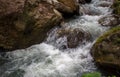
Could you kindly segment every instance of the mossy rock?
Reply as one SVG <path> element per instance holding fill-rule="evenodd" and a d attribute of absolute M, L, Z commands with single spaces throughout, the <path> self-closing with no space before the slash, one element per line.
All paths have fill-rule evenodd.
<path fill-rule="evenodd" d="M 119 31 L 120 31 L 120 26 L 116 26 L 118 27 L 115 27 L 111 29 L 105 33 L 97 39 L 96 43 L 100 43 L 101 42 L 107 37 L 110 35 L 111 35 Z"/>
<path fill-rule="evenodd" d="M 114 2 L 112 6 L 112 8 L 115 10 L 113 12 L 116 14 L 120 15 L 120 0 L 114 0 Z"/>
<path fill-rule="evenodd" d="M 109 30 L 109 31 L 105 33 L 97 39 L 97 40 L 93 46 L 91 50 L 91 53 L 94 59 L 97 64 L 108 69 L 115 69 L 112 71 L 116 72 L 116 70 L 120 70 L 120 26 L 113 28 Z"/>

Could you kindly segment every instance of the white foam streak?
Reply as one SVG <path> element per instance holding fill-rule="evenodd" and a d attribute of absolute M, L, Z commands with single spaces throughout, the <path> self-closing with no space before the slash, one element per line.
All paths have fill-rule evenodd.
<path fill-rule="evenodd" d="M 91 66 L 91 64 L 88 63 L 91 63 L 92 60 L 92 57 L 90 56 L 90 54 L 89 54 L 89 49 L 91 44 L 86 45 L 85 48 L 83 47 L 83 48 L 78 48 L 74 50 L 66 50 L 66 51 L 62 52 L 60 50 L 57 49 L 54 49 L 55 48 L 46 44 L 42 44 L 42 45 L 40 45 L 41 47 L 40 48 L 42 47 L 42 50 L 46 50 L 43 53 L 45 53 L 45 54 L 50 55 L 45 58 L 45 61 L 42 62 L 33 63 L 31 65 L 27 67 L 27 69 L 25 68 L 26 71 L 26 74 L 24 75 L 24 77 L 50 77 L 51 76 L 52 77 L 53 76 L 53 77 L 56 76 L 56 73 L 59 77 L 63 77 L 64 76 L 64 77 L 75 77 L 77 73 L 76 72 L 75 70 L 78 70 L 78 69 L 81 70 L 81 72 L 91 71 L 91 70 L 94 70 L 95 68 L 94 65 L 93 66 Z M 91 67 L 86 67 L 86 66 L 84 66 L 84 63 L 89 65 L 88 66 L 91 66 Z M 80 65 L 83 65 L 83 66 L 80 66 Z M 85 52 L 83 53 L 83 51 Z M 66 52 L 66 51 L 68 51 Z M 51 53 L 51 52 L 53 52 Z M 91 68 L 92 67 L 92 69 Z M 47 48 L 47 49 L 46 49 Z M 77 69 L 76 69 L 77 68 Z"/>

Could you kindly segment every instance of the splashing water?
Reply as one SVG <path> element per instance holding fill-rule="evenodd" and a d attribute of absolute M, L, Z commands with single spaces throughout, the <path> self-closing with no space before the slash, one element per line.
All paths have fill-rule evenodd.
<path fill-rule="evenodd" d="M 46 41 L 40 44 L 32 46 L 26 49 L 18 50 L 17 50 L 13 52 L 7 52 L 6 55 L 2 56 L 0 56 L 2 58 L 7 59 L 7 62 L 3 65 L 0 66 L 0 77 L 79 77 L 85 72 L 89 72 L 96 71 L 97 69 L 90 54 L 90 50 L 94 42 L 98 36 L 99 36 L 109 28 L 107 27 L 102 27 L 98 22 L 99 19 L 104 16 L 108 14 L 111 14 L 112 10 L 111 11 L 110 6 L 106 7 L 99 6 L 100 4 L 105 3 L 109 4 L 110 5 L 112 4 L 112 0 L 91 0 L 93 1 L 89 4 L 86 4 L 82 6 L 90 8 L 90 10 L 101 13 L 99 14 L 101 15 L 88 15 L 83 13 L 83 15 L 76 18 L 67 22 L 65 22 L 64 27 L 67 28 L 78 28 L 82 29 L 87 32 L 88 32 L 92 35 L 93 41 L 86 42 L 85 44 L 73 49 L 68 48 L 63 50 L 59 48 L 62 44 L 66 44 L 66 39 L 65 37 L 63 38 L 56 39 L 57 32 L 56 32 L 58 28 L 53 29 L 49 35 Z"/>

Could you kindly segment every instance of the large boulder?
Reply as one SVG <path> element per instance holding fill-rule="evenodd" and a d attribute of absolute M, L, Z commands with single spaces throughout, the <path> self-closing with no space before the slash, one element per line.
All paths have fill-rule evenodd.
<path fill-rule="evenodd" d="M 0 47 L 5 49 L 12 50 L 21 48 L 25 48 L 30 46 L 34 44 L 37 44 L 42 42 L 46 36 L 46 34 L 51 28 L 60 23 L 60 22 L 62 18 L 61 14 L 56 10 L 54 9 L 52 5 L 45 2 L 40 2 L 37 0 L 0 0 L 1 5 L 0 6 Z"/>
<path fill-rule="evenodd" d="M 103 26 L 108 26 L 113 27 L 120 24 L 119 20 L 120 22 L 120 17 L 117 15 L 108 15 L 104 17 L 103 16 L 100 20 L 99 18 L 99 23 Z"/>
<path fill-rule="evenodd" d="M 120 73 L 119 71 L 120 69 L 120 26 L 116 27 L 112 29 L 106 33 L 104 34 L 100 37 L 98 39 L 94 45 L 93 46 L 91 50 L 91 53 L 96 63 L 100 66 L 101 66 L 107 70 L 108 69 L 110 71 L 112 71 L 112 73 L 115 72 Z"/>
<path fill-rule="evenodd" d="M 3 16 L 7 16 L 7 15 L 19 12 L 19 13 L 23 12 L 23 9 L 25 4 L 25 0 L 0 0 L 0 4 L 1 2 L 0 7 L 0 18 Z"/>
<path fill-rule="evenodd" d="M 58 38 L 64 37 L 68 38 L 66 39 L 67 41 L 67 47 L 70 48 L 76 48 L 78 45 L 86 43 L 84 42 L 86 41 L 90 41 L 91 39 L 91 35 L 83 30 L 81 29 L 75 28 L 77 29 L 68 28 L 64 28 L 66 29 L 62 29 L 58 30 L 57 35 L 58 33 Z"/>

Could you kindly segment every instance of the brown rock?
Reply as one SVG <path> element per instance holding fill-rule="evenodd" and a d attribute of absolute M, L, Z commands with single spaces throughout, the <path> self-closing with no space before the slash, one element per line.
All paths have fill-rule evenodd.
<path fill-rule="evenodd" d="M 24 4 L 25 4 L 25 0 L 0 0 L 0 17 L 6 15 L 19 12 L 19 13 L 22 12 L 23 12 Z"/>
<path fill-rule="evenodd" d="M 90 39 L 91 35 L 88 33 L 87 33 L 84 31 L 80 29 L 62 29 L 58 31 L 58 37 L 67 37 L 67 47 L 70 48 L 74 48 L 78 46 L 79 44 L 83 44 L 84 42 L 84 41 L 88 40 L 86 41 L 90 41 Z"/>
<path fill-rule="evenodd" d="M 35 0 L 30 0 L 26 1 L 22 0 L 19 2 L 19 0 L 6 0 L 1 2 L 3 2 L 2 4 L 4 5 L 5 3 L 7 9 L 4 10 L 6 11 L 1 11 L 0 21 L 0 47 L 11 50 L 15 49 L 24 48 L 28 47 L 34 44 L 37 44 L 42 42 L 46 36 L 46 34 L 49 30 L 60 22 L 62 18 L 60 13 L 56 10 L 53 7 L 53 6 L 47 3 L 43 2 L 38 2 Z M 0 6 L 1 9 L 4 6 Z M 18 7 L 21 6 L 22 6 L 22 8 Z M 7 5 L 6 3 L 7 1 Z M 31 2 L 32 1 L 34 2 Z M 13 10 L 10 10 L 11 9 Z"/>
<path fill-rule="evenodd" d="M 52 6 L 53 4 L 55 8 L 65 16 L 70 16 L 68 15 L 72 16 L 70 15 L 76 15 L 74 14 L 78 15 L 79 13 L 79 6 L 77 2 L 75 1 L 77 0 L 57 0 L 56 2 L 53 0 L 51 1 L 53 1 Z"/>

